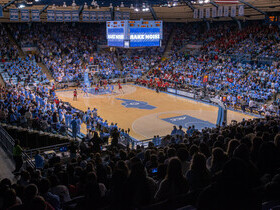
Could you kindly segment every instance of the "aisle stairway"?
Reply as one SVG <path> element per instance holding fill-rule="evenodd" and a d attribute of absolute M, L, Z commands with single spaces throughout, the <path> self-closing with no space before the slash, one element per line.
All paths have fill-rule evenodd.
<path fill-rule="evenodd" d="M 2 76 L 2 74 L 0 74 L 0 87 L 5 87 L 6 85 Z M 0 64 L 0 72 L 2 67 L 1 65 L 3 64 Z"/>
<path fill-rule="evenodd" d="M 38 63 L 40 62 L 36 63 L 41 67 L 43 72 L 47 75 L 47 77 L 50 82 L 54 81 L 54 78 L 53 78 L 51 73 L 47 67 L 46 67 L 44 63 Z"/>
<path fill-rule="evenodd" d="M 123 66 L 121 61 L 121 57 L 117 51 L 116 50 L 115 54 L 117 58 L 116 65 L 118 70 L 122 71 L 123 70 Z"/>
<path fill-rule="evenodd" d="M 20 43 L 17 43 L 13 36 L 9 27 L 7 26 L 9 25 L 3 24 L 6 31 L 9 39 L 10 39 L 11 43 L 12 43 L 17 46 L 17 47 L 19 54 L 20 57 L 23 58 L 25 57 L 25 54 L 22 50 L 20 45 L 18 44 Z"/>
<path fill-rule="evenodd" d="M 175 31 L 177 30 L 173 29 L 170 35 L 169 40 L 168 39 L 167 45 L 163 54 L 164 55 L 162 56 L 167 58 L 171 51 L 172 46 L 173 44 L 173 40 L 175 35 Z"/>

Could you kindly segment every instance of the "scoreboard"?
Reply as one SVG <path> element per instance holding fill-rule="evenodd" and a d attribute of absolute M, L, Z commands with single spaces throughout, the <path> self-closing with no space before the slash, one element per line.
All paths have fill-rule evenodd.
<path fill-rule="evenodd" d="M 147 21 L 141 20 L 137 21 L 127 20 L 120 21 L 107 21 L 106 27 L 108 46 L 129 48 L 132 47 L 144 47 L 161 46 L 161 40 L 163 39 L 162 34 L 163 34 L 162 27 L 162 21 Z"/>

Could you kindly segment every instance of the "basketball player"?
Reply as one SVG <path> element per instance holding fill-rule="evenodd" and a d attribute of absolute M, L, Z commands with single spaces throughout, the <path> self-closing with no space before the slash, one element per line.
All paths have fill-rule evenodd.
<path fill-rule="evenodd" d="M 77 101 L 77 90 L 75 89 L 73 93 L 73 101 Z"/>
<path fill-rule="evenodd" d="M 120 83 L 121 82 L 118 82 L 119 90 L 123 95 L 124 93 L 124 92 Z"/>
<path fill-rule="evenodd" d="M 99 93 L 99 87 L 97 83 L 95 89 L 95 94 Z"/>
<path fill-rule="evenodd" d="M 84 86 L 83 90 L 84 92 L 84 97 L 88 97 L 88 90 L 87 86 Z"/>
<path fill-rule="evenodd" d="M 111 93 L 114 93 L 114 84 L 111 84 Z"/>

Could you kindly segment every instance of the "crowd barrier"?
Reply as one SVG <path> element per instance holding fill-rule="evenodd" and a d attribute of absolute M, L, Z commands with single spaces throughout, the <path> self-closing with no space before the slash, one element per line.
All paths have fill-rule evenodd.
<path fill-rule="evenodd" d="M 167 92 L 177 95 L 183 96 L 194 99 L 196 98 L 194 93 L 185 91 L 172 88 L 167 88 Z"/>
<path fill-rule="evenodd" d="M 9 125 L 3 123 L 2 126 L 8 133 L 12 138 L 16 139 L 20 139 L 20 145 L 24 148 L 32 149 L 44 147 L 58 144 L 67 143 L 72 139 L 72 138 L 68 136 L 64 136 L 56 134 L 49 133 L 36 130 L 29 129 L 16 126 Z"/>

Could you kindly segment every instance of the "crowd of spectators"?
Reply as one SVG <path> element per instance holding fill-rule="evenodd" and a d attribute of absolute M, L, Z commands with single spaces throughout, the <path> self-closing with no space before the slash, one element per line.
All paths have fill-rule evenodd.
<path fill-rule="evenodd" d="M 19 55 L 17 47 L 13 44 L 11 44 L 7 33 L 5 29 L 3 24 L 1 22 L 0 25 L 0 61 L 2 62 L 9 61 L 15 59 L 17 59 L 18 55 Z"/>
<path fill-rule="evenodd" d="M 18 182 L 13 185 L 9 179 L 3 179 L 0 184 L 1 204 L 2 209 L 44 209 L 66 209 L 70 207 L 77 209 L 97 209 L 105 207 L 111 209 L 133 209 L 138 208 L 173 209 L 190 205 L 199 209 L 262 209 L 262 202 L 273 201 L 279 201 L 279 183 L 280 151 L 279 118 L 267 117 L 263 119 L 257 119 L 234 123 L 224 127 L 218 127 L 199 131 L 192 127 L 185 132 L 180 129 L 175 128 L 170 135 L 162 138 L 161 143 L 157 148 L 151 142 L 147 148 L 138 146 L 134 149 L 123 149 L 113 146 L 104 151 L 97 147 L 88 145 L 101 141 L 97 133 L 93 138 L 83 140 L 78 147 L 74 143 L 69 146 L 71 160 L 63 160 L 56 156 L 48 160 L 42 160 L 39 165 L 43 168 L 37 170 L 30 168 L 21 171 Z"/>
<path fill-rule="evenodd" d="M 39 67 L 35 60 L 34 56 L 30 55 L 23 59 L 19 57 L 10 61 L 6 62 L 1 66 L 0 67 L 0 71 L 1 75 L 5 82 L 9 85 L 24 85 L 28 86 L 28 85 L 32 86 L 40 84 L 48 84 L 49 82 L 45 73 L 43 73 L 41 67 Z"/>
<path fill-rule="evenodd" d="M 23 45 L 24 45 L 27 39 L 30 44 L 35 45 L 40 51 L 42 59 L 53 75 L 53 76 L 57 82 L 81 80 L 83 77 L 83 73 L 86 66 L 97 49 L 98 40 L 104 39 L 105 35 L 105 31 L 101 29 L 105 28 L 98 24 L 94 27 L 90 27 L 85 24 L 78 24 L 74 26 L 70 24 L 33 24 L 30 26 L 26 24 L 11 24 L 10 27 L 14 34 L 15 39 Z"/>
<path fill-rule="evenodd" d="M 179 25 L 175 28 L 176 34 L 174 38 L 172 49 L 168 58 L 160 62 L 157 68 L 150 72 L 146 78 L 136 82 L 137 83 L 160 89 L 166 90 L 166 87 L 173 87 L 190 90 L 200 90 L 206 95 L 220 97 L 224 98 L 223 101 L 233 106 L 237 104 L 246 104 L 248 107 L 250 101 L 254 101 L 254 107 L 257 108 L 259 103 L 263 104 L 270 99 L 276 100 L 276 96 L 279 91 L 279 65 L 277 61 L 270 64 L 263 64 L 255 62 L 244 62 L 239 59 L 235 59 L 237 54 L 240 58 L 244 55 L 248 55 L 252 58 L 269 58 L 277 59 L 277 50 L 279 39 L 277 34 L 278 28 L 254 22 L 246 26 L 240 31 L 237 26 L 230 24 L 218 25 L 208 30 L 203 30 L 197 25 L 186 27 Z M 191 55 L 181 50 L 187 43 L 194 43 L 202 46 L 197 55 Z M 270 57 L 271 53 L 276 56 Z M 275 113 L 278 108 L 274 108 Z"/>
<path fill-rule="evenodd" d="M 123 68 L 123 70 L 128 74 L 126 75 L 134 78 L 138 78 L 142 76 L 152 68 L 158 64 L 161 60 L 163 52 L 163 48 L 155 47 L 151 48 L 150 48 L 127 50 L 122 50 L 121 55 L 121 60 Z"/>

